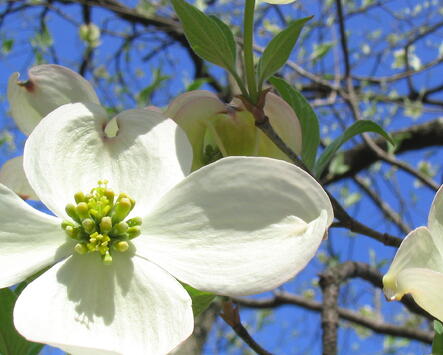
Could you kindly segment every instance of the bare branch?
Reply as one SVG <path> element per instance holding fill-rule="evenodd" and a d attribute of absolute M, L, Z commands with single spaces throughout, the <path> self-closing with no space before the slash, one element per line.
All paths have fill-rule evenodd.
<path fill-rule="evenodd" d="M 220 314 L 222 318 L 247 345 L 259 355 L 273 355 L 271 353 L 261 347 L 251 336 L 241 322 L 238 307 L 233 305 L 232 301 L 229 300 L 223 303 L 222 307 L 222 311 Z"/>
<path fill-rule="evenodd" d="M 383 287 L 382 278 L 381 274 L 374 268 L 366 264 L 357 262 L 346 262 L 335 267 L 328 269 L 320 274 L 320 285 L 323 291 L 322 325 L 323 331 L 323 353 L 328 355 L 337 353 L 337 332 L 339 315 L 338 310 L 338 297 L 340 285 L 349 279 L 358 277 L 370 282 L 375 286 L 381 288 Z M 420 308 L 410 296 L 403 297 L 402 302 L 410 310 L 414 312 L 425 316 L 430 319 L 434 319 L 431 315 Z"/>
<path fill-rule="evenodd" d="M 405 224 L 399 214 L 394 211 L 377 193 L 370 188 L 366 182 L 362 178 L 358 176 L 354 176 L 353 179 L 357 184 L 370 198 L 374 203 L 383 213 L 390 220 L 394 223 L 406 234 L 410 233 L 411 228 Z"/>
<path fill-rule="evenodd" d="M 398 326 L 381 321 L 383 320 L 369 318 L 358 313 L 338 306 L 337 310 L 339 317 L 342 319 L 367 328 L 377 333 L 417 340 L 431 345 L 433 338 L 433 332 L 418 329 L 413 329 L 407 326 Z M 322 303 L 314 300 L 308 299 L 302 296 L 285 292 L 277 292 L 273 297 L 260 299 L 244 298 L 233 298 L 234 302 L 242 306 L 257 309 L 264 309 L 280 307 L 286 305 L 293 305 L 301 307 L 305 309 L 317 312 L 321 312 L 323 307 Z"/>

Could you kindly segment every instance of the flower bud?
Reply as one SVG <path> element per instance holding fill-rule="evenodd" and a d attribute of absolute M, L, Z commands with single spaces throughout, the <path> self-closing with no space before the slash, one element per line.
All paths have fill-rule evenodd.
<path fill-rule="evenodd" d="M 100 222 L 100 230 L 102 234 L 108 234 L 112 229 L 112 221 L 111 217 L 107 216 L 106 216 L 102 218 Z"/>
<path fill-rule="evenodd" d="M 182 94 L 172 102 L 164 114 L 175 120 L 180 127 L 185 131 L 193 148 L 193 161 L 192 170 L 195 170 L 224 156 L 242 155 L 251 156 L 262 156 L 285 160 L 290 160 L 264 133 L 255 126 L 255 119 L 239 99 L 235 99 L 229 106 L 219 100 L 216 95 L 206 91 L 199 90 Z M 275 131 L 292 150 L 299 154 L 301 150 L 301 128 L 300 123 L 294 111 L 283 99 L 272 93 L 266 93 L 263 110 Z"/>
<path fill-rule="evenodd" d="M 128 250 L 129 249 L 129 245 L 128 242 L 124 241 L 121 241 L 116 243 L 115 242 L 114 247 L 115 249 L 120 252 L 124 252 Z"/>

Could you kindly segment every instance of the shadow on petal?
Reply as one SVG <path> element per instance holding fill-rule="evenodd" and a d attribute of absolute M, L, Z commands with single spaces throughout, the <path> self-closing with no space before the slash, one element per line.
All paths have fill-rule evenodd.
<path fill-rule="evenodd" d="M 105 325 L 111 325 L 116 314 L 114 297 L 118 289 L 122 295 L 126 295 L 130 289 L 130 285 L 134 275 L 134 266 L 132 261 L 133 249 L 131 250 L 125 253 L 113 252 L 113 261 L 111 265 L 104 265 L 98 253 L 92 253 L 84 255 L 74 254 L 60 269 L 57 273 L 57 278 L 58 282 L 66 287 L 67 295 L 68 300 L 76 304 L 75 308 L 77 315 L 77 321 L 88 328 L 100 317 Z"/>

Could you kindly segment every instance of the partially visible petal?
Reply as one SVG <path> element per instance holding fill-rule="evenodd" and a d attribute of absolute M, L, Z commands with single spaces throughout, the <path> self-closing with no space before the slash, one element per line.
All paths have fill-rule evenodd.
<path fill-rule="evenodd" d="M 443 273 L 432 270 L 421 268 L 409 268 L 400 272 L 397 279 L 399 298 L 407 293 L 411 294 L 415 301 L 418 305 L 441 321 L 443 321 L 443 309 L 442 305 L 443 285 Z"/>
<path fill-rule="evenodd" d="M 12 115 L 16 123 L 20 130 L 29 135 L 42 118 L 55 109 L 60 106 L 68 103 L 81 102 L 86 102 L 99 103 L 96 93 L 88 81 L 78 74 L 68 68 L 62 66 L 51 64 L 43 64 L 31 68 L 28 73 L 29 79 L 24 82 L 18 81 L 19 73 L 15 73 L 10 76 L 8 84 L 8 100 L 10 104 Z"/>
<path fill-rule="evenodd" d="M 202 157 L 204 149 L 204 137 L 208 122 L 215 116 L 226 111 L 226 105 L 221 102 L 216 95 L 208 91 L 202 90 L 197 90 L 184 93 L 172 101 L 165 112 L 165 116 L 173 119 L 186 133 L 192 145 L 194 158 L 193 161 L 192 170 L 202 167 Z"/>
<path fill-rule="evenodd" d="M 435 241 L 428 228 L 424 227 L 419 227 L 408 234 L 408 235 L 402 242 L 397 252 L 388 272 L 383 278 L 384 292 L 389 299 L 397 299 L 402 298 L 403 294 L 399 284 L 399 274 L 411 268 L 425 268 L 440 272 L 443 272 L 443 256 L 435 244 Z"/>
<path fill-rule="evenodd" d="M 272 93 L 267 93 L 265 101 L 264 112 L 267 115 L 272 126 L 281 139 L 296 153 L 300 155 L 302 146 L 302 135 L 300 122 L 294 111 L 284 99 Z"/>
<path fill-rule="evenodd" d="M 219 114 L 214 121 L 213 124 L 214 131 L 220 142 L 218 145 L 221 149 L 224 156 L 256 156 L 258 149 L 257 131 L 253 117 L 246 111 L 228 114 Z"/>
<path fill-rule="evenodd" d="M 429 213 L 428 222 L 428 226 L 430 230 L 436 246 L 439 250 L 439 251 L 443 256 L 443 187 L 440 187 L 435 196 Z"/>
<path fill-rule="evenodd" d="M 304 171 L 286 162 L 265 158 L 230 157 L 204 167 L 191 174 L 164 197 L 156 208 L 143 222 L 142 236 L 134 240 L 139 255 L 158 264 L 180 280 L 198 289 L 228 295 L 242 295 L 262 292 L 273 288 L 286 281 L 300 271 L 313 256 L 333 218 L 332 206 L 327 195 L 318 183 Z"/>
<path fill-rule="evenodd" d="M 278 135 L 295 153 L 300 154 L 302 145 L 302 136 L 300 123 L 293 109 L 280 97 L 272 93 L 266 93 L 264 111 L 270 122 L 273 128 Z M 281 151 L 260 129 L 256 128 L 258 150 L 255 155 L 290 161 L 286 154 Z M 232 103 L 233 105 L 237 106 L 242 113 L 242 115 L 249 115 L 252 119 L 252 114 L 247 112 L 242 102 L 238 99 L 234 99 Z"/>
<path fill-rule="evenodd" d="M 193 317 L 190 297 L 184 289 L 174 278 L 157 266 L 145 260 L 122 253 L 114 253 L 112 265 L 104 265 L 97 254 L 76 255 L 56 265 L 30 284 L 23 292 L 17 301 L 14 311 L 14 322 L 17 330 L 29 340 L 53 345 L 73 354 L 112 354 L 116 353 L 136 355 L 155 354 L 164 354 L 170 351 L 193 332 Z"/>
<path fill-rule="evenodd" d="M 209 133 L 224 156 L 240 155 L 255 156 L 263 156 L 286 160 L 290 160 L 264 133 L 255 127 L 252 114 L 245 110 L 243 103 L 238 99 L 233 100 L 232 105 L 238 107 L 234 109 L 220 101 L 216 95 L 207 91 L 200 90 L 185 93 L 176 98 L 164 113 L 169 117 L 173 118 L 186 133 L 193 147 L 194 158 L 192 171 L 207 164 L 205 157 L 205 138 Z M 280 97 L 272 93 L 267 93 L 264 111 L 275 131 L 292 150 L 299 154 L 301 150 L 302 139 L 300 123 L 292 108 Z"/>
<path fill-rule="evenodd" d="M 0 234 L 0 288 L 11 286 L 25 279 L 35 273 L 72 253 L 74 243 L 67 241 L 61 228 L 59 219 L 40 212 L 29 206 L 12 191 L 0 184 L 0 223 L 1 227 Z"/>
<path fill-rule="evenodd" d="M 217 113 L 221 111 L 225 110 L 225 106 L 220 100 L 217 95 L 209 91 L 205 90 L 192 90 L 184 93 L 176 97 L 169 105 L 165 113 L 166 116 L 171 118 L 176 116 L 178 120 L 186 120 L 184 113 L 191 109 L 191 108 L 196 109 L 195 104 L 202 102 L 204 104 L 208 103 L 208 108 L 212 109 L 213 112 Z M 206 110 L 201 110 L 202 112 L 206 112 Z"/>
<path fill-rule="evenodd" d="M 97 185 L 98 180 L 105 179 L 109 180 L 109 187 L 117 193 L 126 193 L 136 200 L 137 204 L 132 212 L 133 215 L 145 215 L 161 196 L 184 177 L 189 172 L 192 159 L 192 151 L 185 134 L 172 120 L 166 119 L 159 113 L 145 109 L 129 110 L 116 116 L 118 130 L 115 137 L 110 138 L 106 136 L 107 115 L 103 108 L 97 105 L 77 103 L 64 105 L 55 110 L 45 117 L 29 137 L 25 145 L 24 168 L 31 186 L 46 206 L 59 216 L 66 216 L 64 209 L 66 204 L 73 203 L 73 195 L 78 191 L 88 192 Z"/>
<path fill-rule="evenodd" d="M 17 194 L 24 199 L 38 200 L 38 196 L 34 192 L 27 179 L 23 167 L 23 156 L 19 156 L 14 158 L 7 161 L 0 169 L 0 183 L 6 186 Z"/>

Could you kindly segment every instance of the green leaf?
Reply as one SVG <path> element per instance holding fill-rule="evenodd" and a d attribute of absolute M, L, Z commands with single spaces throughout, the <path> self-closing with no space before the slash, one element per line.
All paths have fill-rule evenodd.
<path fill-rule="evenodd" d="M 235 40 L 234 35 L 230 27 L 222 21 L 217 17 L 213 15 L 208 16 L 210 17 L 223 33 L 227 41 L 227 45 L 229 46 L 231 56 L 233 57 L 233 64 L 235 65 L 236 56 L 237 52 Z"/>
<path fill-rule="evenodd" d="M 339 152 L 341 153 L 336 154 L 331 161 L 328 168 L 329 172 L 333 175 L 340 175 L 345 173 L 350 170 L 350 166 L 345 164 L 344 160 L 344 156 L 343 152 Z"/>
<path fill-rule="evenodd" d="M 316 46 L 312 54 L 311 55 L 311 60 L 314 62 L 316 62 L 325 56 L 330 50 L 332 48 L 335 46 L 335 42 L 326 42 L 328 43 L 323 43 L 319 45 Z"/>
<path fill-rule="evenodd" d="M 166 81 L 170 79 L 170 76 L 164 75 L 163 76 L 160 69 L 156 69 L 153 74 L 153 79 L 152 83 L 138 93 L 137 102 L 140 106 L 146 106 L 151 101 L 151 97 L 155 90 L 159 89 L 163 84 L 165 80 Z"/>
<path fill-rule="evenodd" d="M 11 51 L 13 47 L 14 43 L 14 39 L 4 39 L 2 42 L 1 50 L 3 54 L 9 54 Z"/>
<path fill-rule="evenodd" d="M 46 50 L 53 45 L 53 40 L 52 36 L 47 27 L 46 24 L 43 24 L 41 30 L 37 33 L 35 34 L 34 38 L 31 39 L 31 42 L 32 46 L 38 48 L 42 50 Z"/>
<path fill-rule="evenodd" d="M 12 290 L 5 288 L 0 290 L 0 354 L 5 355 L 35 355 L 39 353 L 43 346 L 42 344 L 32 343 L 23 338 L 15 329 L 13 322 L 13 310 L 17 297 L 17 296 Z"/>
<path fill-rule="evenodd" d="M 443 324 L 436 320 L 434 320 L 434 327 L 435 333 L 432 345 L 432 355 L 443 355 Z"/>
<path fill-rule="evenodd" d="M 208 83 L 209 81 L 209 79 L 205 78 L 199 78 L 188 84 L 188 85 L 185 90 L 186 92 L 190 91 L 199 90 L 203 85 Z"/>
<path fill-rule="evenodd" d="M 315 164 L 314 173 L 315 176 L 320 177 L 327 165 L 341 146 L 350 139 L 356 135 L 366 132 L 373 132 L 378 134 L 382 136 L 390 143 L 394 145 L 394 141 L 390 135 L 386 131 L 373 121 L 365 120 L 361 120 L 354 123 L 349 127 L 345 131 L 342 136 L 339 137 L 330 144 L 323 152 Z"/>
<path fill-rule="evenodd" d="M 313 17 L 309 17 L 298 20 L 292 23 L 285 29 L 275 36 L 270 42 L 264 51 L 258 63 L 257 71 L 258 79 L 258 88 L 260 89 L 265 81 L 279 70 L 287 61 L 295 45 L 301 31 L 305 23 Z"/>
<path fill-rule="evenodd" d="M 320 142 L 319 123 L 316 115 L 312 108 L 304 96 L 284 80 L 276 77 L 270 79 L 271 84 L 275 87 L 283 99 L 292 107 L 300 122 L 302 131 L 302 159 L 305 165 L 311 170 L 314 166 L 317 150 Z"/>
<path fill-rule="evenodd" d="M 236 46 L 234 37 L 229 27 L 219 20 L 207 15 L 190 4 L 183 0 L 172 0 L 174 8 L 183 26 L 186 37 L 191 47 L 196 54 L 202 58 L 208 61 L 224 68 L 232 72 L 235 68 L 236 56 Z"/>
<path fill-rule="evenodd" d="M 435 319 L 433 323 L 435 332 L 440 335 L 443 335 L 443 325 L 440 321 L 436 320 Z"/>
<path fill-rule="evenodd" d="M 343 203 L 345 208 L 347 208 L 355 204 L 359 201 L 361 200 L 362 196 L 360 193 L 355 192 L 355 193 L 350 194 L 347 196 L 345 198 Z"/>
<path fill-rule="evenodd" d="M 190 296 L 192 300 L 192 306 L 194 317 L 198 316 L 201 313 L 206 309 L 207 309 L 213 300 L 213 299 L 217 296 L 211 293 L 198 290 L 186 284 L 182 283 L 182 285 L 188 293 Z"/>

